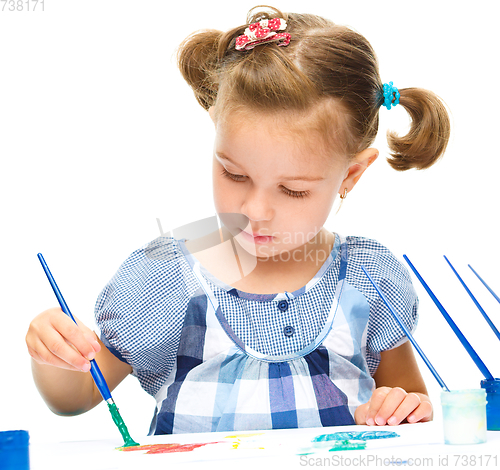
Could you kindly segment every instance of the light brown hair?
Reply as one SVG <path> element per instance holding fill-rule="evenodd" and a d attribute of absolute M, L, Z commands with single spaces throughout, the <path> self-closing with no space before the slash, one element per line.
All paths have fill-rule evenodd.
<path fill-rule="evenodd" d="M 383 103 L 383 86 L 379 74 L 377 58 L 369 42 L 359 33 L 318 16 L 307 14 L 284 13 L 272 7 L 258 6 L 249 11 L 246 24 L 224 32 L 213 30 L 198 31 L 186 38 L 179 47 L 177 57 L 182 75 L 194 91 L 197 100 L 206 110 L 215 105 L 217 117 L 229 110 L 248 108 L 270 113 L 285 111 L 299 113 L 304 113 L 316 106 L 322 110 L 320 118 L 316 122 L 316 129 L 321 131 L 327 143 L 335 143 L 348 158 L 369 147 L 373 142 L 378 131 L 380 107 Z M 422 169 L 430 167 L 445 151 L 450 133 L 450 122 L 445 106 L 436 94 L 420 88 L 404 88 L 400 91 L 400 103 L 410 115 L 411 125 L 407 135 L 399 136 L 394 132 L 387 133 L 391 157 L 387 159 L 392 167 L 401 171 L 413 168 Z M 276 17 L 285 19 L 287 23 L 286 31 L 292 36 L 289 46 L 278 47 L 276 43 L 259 45 L 248 51 L 235 50 L 235 40 L 249 24 Z"/>

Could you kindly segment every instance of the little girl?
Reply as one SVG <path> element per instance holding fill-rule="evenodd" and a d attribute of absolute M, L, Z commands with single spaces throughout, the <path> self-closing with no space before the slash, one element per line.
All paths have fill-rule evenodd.
<path fill-rule="evenodd" d="M 412 330 L 417 322 L 417 298 L 406 270 L 390 251 L 372 239 L 342 236 L 323 228 L 338 193 L 343 201 L 379 153 L 371 146 L 377 133 L 380 107 L 404 106 L 412 120 L 407 136 L 388 133 L 391 166 L 398 170 L 429 168 L 444 152 L 449 136 L 449 120 L 443 104 L 432 92 L 415 88 L 400 89 L 381 82 L 375 53 L 362 35 L 314 15 L 283 13 L 270 7 L 267 11 L 250 10 L 246 24 L 224 33 L 210 29 L 192 34 L 181 45 L 177 56 L 181 72 L 214 123 L 213 183 L 215 208 L 223 224 L 222 229 L 197 240 L 162 236 L 132 253 L 100 294 L 95 310 L 99 336 L 80 323 L 78 328 L 59 308 L 49 309 L 33 319 L 26 338 L 37 386 L 51 410 L 60 414 L 79 414 L 92 408 L 102 399 L 88 372 L 91 358 L 95 358 L 112 390 L 131 372 L 157 403 L 150 434 L 306 427 L 356 424 L 389 425 L 432 420 L 432 406 L 408 341 L 362 272 L 363 264 Z"/>

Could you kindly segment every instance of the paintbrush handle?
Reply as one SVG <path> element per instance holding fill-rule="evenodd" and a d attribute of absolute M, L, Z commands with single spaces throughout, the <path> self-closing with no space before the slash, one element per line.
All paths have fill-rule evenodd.
<path fill-rule="evenodd" d="M 406 255 L 403 255 L 403 257 L 428 294 L 435 304 L 466 350 L 486 379 L 493 379 L 492 375 L 489 371 L 484 363 L 480 358 L 453 320 L 422 277 Z"/>
<path fill-rule="evenodd" d="M 479 310 L 494 333 L 500 341 L 500 333 L 489 317 L 485 311 L 479 303 L 468 287 L 446 256 L 443 256 L 452 270 L 466 291 L 473 301 L 476 306 Z"/>
<path fill-rule="evenodd" d="M 366 270 L 364 266 L 360 266 L 374 287 L 380 297 L 386 305 L 393 316 L 402 329 L 425 363 L 440 385 L 443 389 L 449 392 L 448 388 L 444 382 L 430 362 L 418 344 L 409 330 L 403 322 L 392 306 L 389 302 L 385 297 L 369 274 Z"/>
<path fill-rule="evenodd" d="M 110 401 L 114 402 L 112 398 L 111 394 L 103 375 L 98 366 L 96 360 L 90 360 L 91 367 L 90 371 L 98 389 L 100 392 L 104 400 L 108 402 Z"/>
<path fill-rule="evenodd" d="M 41 264 L 58 301 L 63 312 L 71 318 L 76 325 L 77 323 L 70 311 L 55 280 L 52 275 L 41 253 L 38 253 L 38 258 Z M 102 396 L 105 401 L 112 400 L 112 397 L 108 386 L 95 360 L 90 360 L 91 367 L 90 372 Z"/>
<path fill-rule="evenodd" d="M 481 277 L 472 267 L 470 264 L 468 266 L 483 284 L 494 297 L 500 304 L 500 298 L 489 286 Z"/>

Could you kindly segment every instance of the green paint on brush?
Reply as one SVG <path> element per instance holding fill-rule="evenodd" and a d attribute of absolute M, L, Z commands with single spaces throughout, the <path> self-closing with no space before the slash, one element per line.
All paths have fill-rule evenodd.
<path fill-rule="evenodd" d="M 124 422 L 115 403 L 108 403 L 108 407 L 112 416 L 113 420 L 118 428 L 124 440 L 124 447 L 140 446 L 140 444 L 136 442 L 132 439 Z"/>

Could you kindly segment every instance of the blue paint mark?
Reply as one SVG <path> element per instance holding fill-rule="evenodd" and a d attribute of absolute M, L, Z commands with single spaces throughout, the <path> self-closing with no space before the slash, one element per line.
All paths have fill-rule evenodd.
<path fill-rule="evenodd" d="M 339 441 L 352 440 L 363 440 L 380 439 L 400 437 L 397 433 L 393 432 L 385 431 L 366 431 L 364 432 L 339 432 L 331 434 L 325 434 L 317 436 L 312 439 L 312 442 Z"/>

